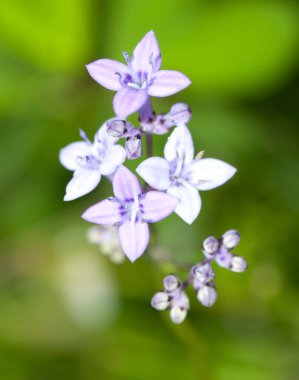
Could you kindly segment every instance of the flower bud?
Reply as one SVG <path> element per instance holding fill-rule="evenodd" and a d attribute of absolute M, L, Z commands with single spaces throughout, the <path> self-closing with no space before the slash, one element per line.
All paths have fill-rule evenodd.
<path fill-rule="evenodd" d="M 174 275 L 168 275 L 168 276 L 164 278 L 163 282 L 165 290 L 168 292 L 172 292 L 176 290 L 180 286 L 180 282 L 178 278 Z"/>
<path fill-rule="evenodd" d="M 106 126 L 107 124 L 107 134 L 114 137 L 122 137 L 126 130 L 126 121 L 118 119 L 113 119 L 108 121 L 107 120 Z"/>
<path fill-rule="evenodd" d="M 165 310 L 169 305 L 169 296 L 167 293 L 163 292 L 157 292 L 153 297 L 151 301 L 151 306 L 157 310 Z"/>
<path fill-rule="evenodd" d="M 203 306 L 209 307 L 213 306 L 216 301 L 217 297 L 217 293 L 215 288 L 211 286 L 207 285 L 205 285 L 205 286 L 199 289 L 197 293 L 197 297 L 200 302 Z"/>
<path fill-rule="evenodd" d="M 237 246 L 240 240 L 240 236 L 237 230 L 230 230 L 226 232 L 225 233 L 222 237 L 222 241 L 223 243 L 226 248 L 231 249 Z"/>
<path fill-rule="evenodd" d="M 205 255 L 210 258 L 210 256 L 214 254 L 218 250 L 219 246 L 219 241 L 215 237 L 211 236 L 207 238 L 206 238 L 203 243 L 203 250 Z"/>
<path fill-rule="evenodd" d="M 127 139 L 125 146 L 125 148 L 127 152 L 127 158 L 130 159 L 134 159 L 139 158 L 142 154 L 142 146 L 141 137 L 139 136 L 135 137 L 131 137 Z"/>
<path fill-rule="evenodd" d="M 199 264 L 193 267 L 192 269 L 192 273 L 194 277 L 199 283 L 203 284 L 213 279 L 214 277 L 215 276 L 210 264 L 208 263 L 204 264 Z"/>
<path fill-rule="evenodd" d="M 187 310 L 183 309 L 182 309 L 178 306 L 174 306 L 170 311 L 170 317 L 173 323 L 178 324 L 182 323 L 185 319 L 187 315 Z"/>
<path fill-rule="evenodd" d="M 232 260 L 231 261 L 231 270 L 235 272 L 243 272 L 245 271 L 247 267 L 247 263 L 245 259 L 243 257 L 237 256 L 233 256 Z"/>
<path fill-rule="evenodd" d="M 192 113 L 192 112 L 188 105 L 183 103 L 175 103 L 171 108 L 168 114 L 166 115 L 168 120 L 172 123 L 170 124 L 179 125 L 188 123 L 191 117 Z"/>

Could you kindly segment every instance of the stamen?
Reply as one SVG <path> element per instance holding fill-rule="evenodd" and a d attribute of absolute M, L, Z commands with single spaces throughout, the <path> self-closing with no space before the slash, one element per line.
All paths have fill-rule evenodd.
<path fill-rule="evenodd" d="M 128 66 L 129 66 L 130 62 L 130 58 L 128 53 L 126 51 L 122 51 L 123 56 Z"/>
<path fill-rule="evenodd" d="M 80 129 L 79 128 L 79 133 L 81 137 L 86 143 L 91 144 L 91 143 L 86 134 L 84 130 Z"/>

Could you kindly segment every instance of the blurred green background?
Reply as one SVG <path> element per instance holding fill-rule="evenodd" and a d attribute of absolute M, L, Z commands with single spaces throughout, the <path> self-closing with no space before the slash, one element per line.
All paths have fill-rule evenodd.
<path fill-rule="evenodd" d="M 154 379 L 255 380 L 298 379 L 299 302 L 298 298 L 299 130 L 298 3 L 294 1 L 156 0 L 145 2 L 134 0 L 97 1 L 93 0 L 12 0 L 0 2 L 0 114 L 1 126 L 0 153 L 1 238 L 0 273 L 0 380 L 55 380 L 65 379 L 150 380 Z M 216 282 L 220 298 L 212 309 L 203 308 L 190 290 L 191 309 L 187 320 L 180 326 L 171 325 L 167 314 L 154 311 L 149 304 L 152 295 L 160 289 L 163 276 L 174 268 L 156 266 L 146 254 L 134 264 L 115 266 L 86 240 L 87 223 L 80 219 L 81 213 L 88 207 L 111 193 L 110 183 L 103 180 L 100 188 L 87 196 L 70 203 L 63 203 L 64 188 L 72 175 L 58 163 L 58 149 L 78 139 L 78 129 L 83 128 L 91 138 L 99 126 L 113 115 L 111 103 L 114 94 L 101 87 L 89 77 L 84 65 L 103 56 L 121 60 L 121 49 L 130 52 L 149 29 L 155 30 L 162 52 L 164 69 L 177 69 L 189 76 L 193 83 L 188 89 L 172 97 L 153 101 L 157 112 L 166 112 L 174 102 L 183 101 L 189 103 L 194 113 L 189 126 L 193 134 L 197 151 L 205 148 L 206 156 L 223 159 L 238 168 L 238 174 L 222 188 L 202 193 L 203 207 L 198 220 L 190 228 L 175 215 L 156 225 L 157 242 L 177 259 L 193 262 L 201 260 L 200 244 L 210 234 L 218 236 L 230 228 L 238 228 L 242 238 L 237 252 L 249 261 L 248 271 L 242 275 L 218 269 Z M 160 154 L 166 137 L 156 136 L 155 151 Z M 129 164 L 133 169 L 139 161 Z"/>

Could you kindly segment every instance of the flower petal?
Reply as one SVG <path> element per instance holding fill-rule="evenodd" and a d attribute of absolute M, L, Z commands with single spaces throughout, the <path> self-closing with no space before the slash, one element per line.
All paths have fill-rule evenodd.
<path fill-rule="evenodd" d="M 162 192 L 156 191 L 149 191 L 141 198 L 140 203 L 142 215 L 143 220 L 151 223 L 159 221 L 165 218 L 171 214 L 175 209 L 178 204 L 178 200 L 174 197 Z"/>
<path fill-rule="evenodd" d="M 174 196 L 178 199 L 179 203 L 175 210 L 175 211 L 186 223 L 191 224 L 197 217 L 200 211 L 201 207 L 201 198 L 196 188 L 189 186 L 178 185 L 180 186 L 173 186 L 168 189 L 167 193 Z"/>
<path fill-rule="evenodd" d="M 97 186 L 101 179 L 101 174 L 98 170 L 88 169 L 79 169 L 74 172 L 73 177 L 66 187 L 66 193 L 63 201 L 70 201 L 82 196 L 92 191 Z"/>
<path fill-rule="evenodd" d="M 128 73 L 128 69 L 126 65 L 120 62 L 114 60 L 108 59 L 99 59 L 85 66 L 86 67 L 91 77 L 101 85 L 106 88 L 113 91 L 118 91 L 121 87 L 120 80 L 120 75 L 122 76 L 127 73 Z"/>
<path fill-rule="evenodd" d="M 120 145 L 112 145 L 107 148 L 106 151 L 99 168 L 101 174 L 105 175 L 109 175 L 114 173 L 121 164 L 125 161 L 126 157 L 126 152 L 124 148 Z"/>
<path fill-rule="evenodd" d="M 191 84 L 191 80 L 179 71 L 167 70 L 161 70 L 156 73 L 153 78 L 148 90 L 148 95 L 156 97 L 164 97 L 172 95 L 182 90 Z"/>
<path fill-rule="evenodd" d="M 119 226 L 119 235 L 120 243 L 125 254 L 132 263 L 143 254 L 147 247 L 149 242 L 149 228 L 147 223 L 138 222 L 136 223 L 132 223 L 129 220 Z"/>
<path fill-rule="evenodd" d="M 89 222 L 96 223 L 94 224 L 112 225 L 121 221 L 122 217 L 121 218 L 120 208 L 121 204 L 115 199 L 106 199 L 94 205 L 89 208 L 83 213 L 82 218 Z"/>
<path fill-rule="evenodd" d="M 153 71 L 155 72 L 159 70 L 161 63 L 161 55 L 159 46 L 157 40 L 153 31 L 149 31 L 137 45 L 134 50 L 132 56 L 132 61 L 131 59 L 133 69 L 136 73 L 140 72 L 145 73 L 150 73 Z"/>
<path fill-rule="evenodd" d="M 217 187 L 223 184 L 231 178 L 236 172 L 236 168 L 228 164 L 223 161 L 216 159 L 208 158 L 193 161 L 189 179 L 189 182 L 199 190 L 209 190 Z"/>
<path fill-rule="evenodd" d="M 192 137 L 188 128 L 184 125 L 180 125 L 179 127 L 176 127 L 168 139 L 164 149 L 164 155 L 166 159 L 170 162 L 175 159 L 180 158 L 184 159 L 184 164 L 189 164 L 193 161 L 194 153 L 194 149 Z"/>
<path fill-rule="evenodd" d="M 152 157 L 145 160 L 137 167 L 136 172 L 153 188 L 159 190 L 167 190 L 171 183 L 170 180 L 170 166 L 168 161 L 162 158 L 158 157 Z"/>
<path fill-rule="evenodd" d="M 125 166 L 120 166 L 117 170 L 113 178 L 113 189 L 115 196 L 121 200 L 134 200 L 135 197 L 140 195 L 142 190 L 139 182 L 136 176 L 129 170 Z"/>
<path fill-rule="evenodd" d="M 62 165 L 68 169 L 73 171 L 77 169 L 78 169 L 77 158 L 79 156 L 86 156 L 91 153 L 90 152 L 91 148 L 91 144 L 82 141 L 80 142 L 75 142 L 68 145 L 60 150 L 59 155 L 59 159 Z"/>
<path fill-rule="evenodd" d="M 98 130 L 96 133 L 95 138 L 94 137 L 95 144 L 97 143 L 101 143 L 105 145 L 105 147 L 115 144 L 119 139 L 119 138 L 108 135 L 107 130 L 107 120 Z M 109 121 L 115 119 L 117 118 L 112 118 L 114 119 L 109 119 Z"/>
<path fill-rule="evenodd" d="M 138 90 L 131 88 L 123 88 L 118 91 L 114 97 L 113 102 L 113 107 L 115 112 L 117 116 L 121 118 L 125 118 L 135 112 L 139 110 L 144 104 L 147 100 L 148 96 L 146 90 Z"/>

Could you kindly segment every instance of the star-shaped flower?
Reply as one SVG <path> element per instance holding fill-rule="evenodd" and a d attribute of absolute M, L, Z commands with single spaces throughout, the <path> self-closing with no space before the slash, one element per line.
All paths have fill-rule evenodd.
<path fill-rule="evenodd" d="M 91 207 L 82 215 L 83 219 L 93 223 L 104 225 L 119 225 L 119 237 L 122 248 L 127 257 L 133 262 L 144 253 L 149 242 L 149 230 L 148 223 L 156 222 L 163 219 L 169 215 L 175 210 L 177 203 L 177 199 L 172 196 L 162 192 L 152 191 L 142 194 L 142 190 L 139 182 L 137 178 L 133 173 L 122 165 L 116 172 L 113 178 L 113 189 L 115 197 L 106 199 Z"/>
<path fill-rule="evenodd" d="M 112 137 L 107 134 L 107 128 L 106 123 L 97 131 L 93 143 L 89 141 L 85 134 L 81 130 L 81 136 L 84 141 L 71 143 L 61 150 L 59 154 L 59 158 L 62 165 L 68 169 L 74 172 L 73 177 L 66 187 L 65 201 L 70 201 L 82 196 L 90 192 L 99 184 L 102 175 L 108 176 L 113 175 L 117 168 L 125 161 L 126 155 L 125 149 L 119 145 L 114 145 L 118 139 Z"/>
<path fill-rule="evenodd" d="M 104 87 L 113 91 L 117 91 L 113 101 L 114 110 L 117 116 L 124 118 L 133 113 L 141 109 L 148 101 L 148 96 L 161 97 L 165 97 L 176 93 L 187 87 L 191 82 L 185 75 L 177 71 L 169 70 L 160 70 L 161 60 L 161 55 L 158 43 L 153 31 L 149 31 L 137 45 L 134 50 L 131 59 L 125 51 L 123 54 L 127 65 L 117 61 L 109 59 L 100 59 L 91 63 L 86 66 L 88 71 L 92 78 Z"/>
<path fill-rule="evenodd" d="M 179 201 L 175 211 L 184 221 L 190 224 L 195 220 L 199 213 L 201 208 L 201 199 L 198 190 L 209 190 L 217 187 L 221 185 L 231 178 L 235 174 L 236 169 L 230 165 L 218 159 L 206 158 L 201 158 L 201 153 L 194 158 L 194 148 L 192 138 L 188 129 L 185 125 L 181 125 L 173 131 L 166 144 L 164 150 L 165 159 L 158 157 L 153 157 L 144 161 L 137 167 L 136 171 L 152 188 L 163 191 L 167 191 L 167 193 L 176 197 Z"/>

